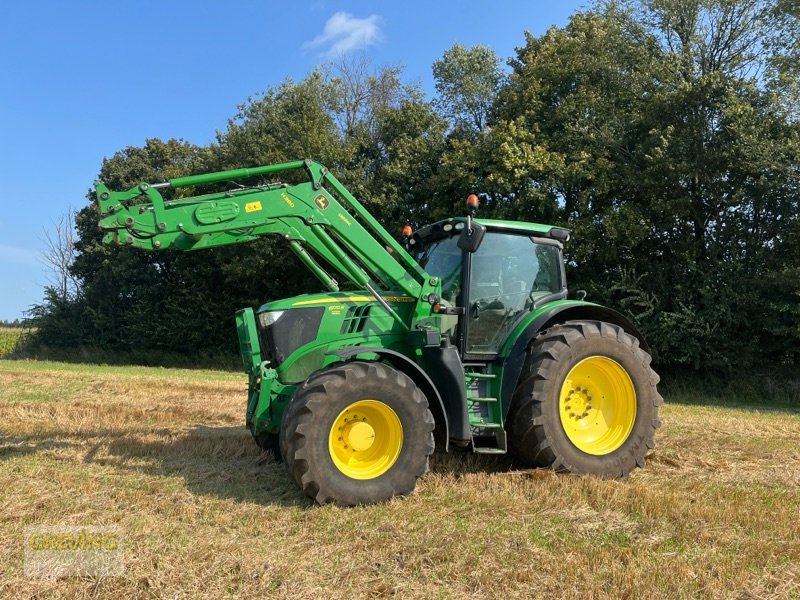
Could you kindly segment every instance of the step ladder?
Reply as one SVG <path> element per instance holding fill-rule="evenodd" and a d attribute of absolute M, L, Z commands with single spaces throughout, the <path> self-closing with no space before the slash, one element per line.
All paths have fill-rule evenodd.
<path fill-rule="evenodd" d="M 469 421 L 473 434 L 473 452 L 484 454 L 505 454 L 507 450 L 507 442 L 506 435 L 502 421 L 502 408 L 498 398 L 485 396 L 471 396 L 473 390 L 478 387 L 477 382 L 497 379 L 497 374 L 484 373 L 475 371 L 465 371 L 468 394 L 468 400 L 470 404 Z"/>

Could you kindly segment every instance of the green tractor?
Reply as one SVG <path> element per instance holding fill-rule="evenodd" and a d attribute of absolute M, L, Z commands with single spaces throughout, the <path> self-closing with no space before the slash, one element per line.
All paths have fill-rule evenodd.
<path fill-rule="evenodd" d="M 126 191 L 110 191 L 101 181 L 95 184 L 105 243 L 149 250 L 191 250 L 245 242 L 264 235 L 278 235 L 329 291 L 268 302 L 255 310 L 246 307 L 235 314 L 242 358 L 250 382 L 245 423 L 259 445 L 283 458 L 289 473 L 304 493 L 318 503 L 365 504 L 412 492 L 437 444 L 446 451 L 459 447 L 478 453 L 502 454 L 510 451 L 524 465 L 605 477 L 623 477 L 643 462 L 660 424 L 657 407 L 662 403 L 646 342 L 628 319 L 611 309 L 568 296 L 561 245 L 569 239 L 567 230 L 549 225 L 474 218 L 478 198 L 469 196 L 466 216 L 442 220 L 394 239 L 323 165 L 307 160 L 170 179 L 164 183 L 142 183 Z M 159 189 L 204 185 L 235 180 L 229 191 L 165 200 Z M 288 172 L 295 183 L 265 182 L 265 177 Z M 238 182 L 249 178 L 258 182 L 245 186 Z"/>

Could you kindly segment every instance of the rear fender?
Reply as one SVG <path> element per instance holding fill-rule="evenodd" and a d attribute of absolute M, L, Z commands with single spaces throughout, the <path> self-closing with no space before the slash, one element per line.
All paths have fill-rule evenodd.
<path fill-rule="evenodd" d="M 514 340 L 506 348 L 502 355 L 503 365 L 501 388 L 501 398 L 504 420 L 509 411 L 513 394 L 518 382 L 526 356 L 525 349 L 540 332 L 553 326 L 567 321 L 582 320 L 602 321 L 617 325 L 639 340 L 640 345 L 648 354 L 651 350 L 645 339 L 629 319 L 615 310 L 596 304 L 577 301 L 571 301 L 557 304 L 533 315 Z"/>

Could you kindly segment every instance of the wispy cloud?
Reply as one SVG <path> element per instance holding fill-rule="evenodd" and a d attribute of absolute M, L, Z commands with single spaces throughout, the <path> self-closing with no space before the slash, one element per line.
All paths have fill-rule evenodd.
<path fill-rule="evenodd" d="M 357 18 L 346 12 L 337 12 L 328 19 L 322 32 L 313 39 L 303 44 L 304 48 L 317 49 L 329 56 L 344 54 L 351 51 L 363 49 L 375 44 L 381 40 L 381 31 L 379 25 L 380 17 L 374 14 L 364 19 Z"/>
<path fill-rule="evenodd" d="M 26 265 L 41 265 L 40 259 L 41 255 L 40 251 L 3 244 L 0 244 L 0 262 L 4 263 Z"/>

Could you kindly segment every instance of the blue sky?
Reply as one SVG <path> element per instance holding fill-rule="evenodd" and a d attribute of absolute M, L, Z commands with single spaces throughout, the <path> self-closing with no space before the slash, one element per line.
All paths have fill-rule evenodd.
<path fill-rule="evenodd" d="M 127 146 L 143 144 L 146 137 L 182 138 L 199 145 L 208 143 L 247 98 L 288 77 L 298 79 L 337 53 L 364 52 L 374 65 L 402 64 L 407 81 L 419 81 L 430 96 L 433 91 L 431 64 L 453 43 L 490 45 L 504 59 L 524 43 L 525 29 L 539 35 L 552 25 L 565 25 L 570 14 L 587 2 L 523 0 L 428 2 L 409 0 L 401 2 L 337 1 L 294 2 L 173 0 L 149 1 L 9 1 L 0 2 L 0 176 L 0 319 L 13 320 L 32 304 L 40 301 L 49 276 L 39 260 L 46 230 L 70 209 L 85 206 L 85 195 L 98 173 L 102 159 Z"/>

